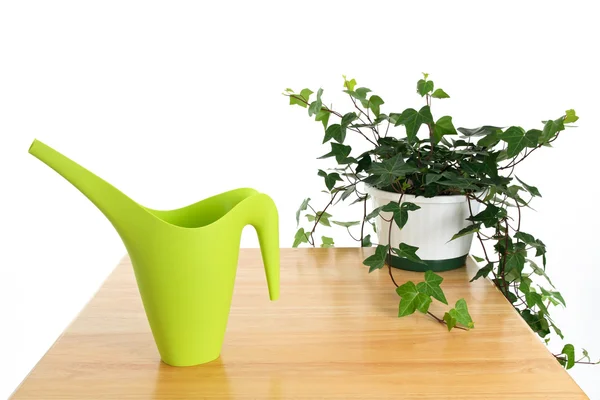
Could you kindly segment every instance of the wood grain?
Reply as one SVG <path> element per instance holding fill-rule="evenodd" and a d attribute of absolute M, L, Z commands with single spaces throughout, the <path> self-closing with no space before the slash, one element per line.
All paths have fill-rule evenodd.
<path fill-rule="evenodd" d="M 432 319 L 421 314 L 397 319 L 398 298 L 385 269 L 369 275 L 362 261 L 373 249 L 282 249 L 281 299 L 270 303 L 259 251 L 245 248 L 241 252 L 231 313 L 221 357 L 212 363 L 194 367 L 176 368 L 161 363 L 144 314 L 129 259 L 125 257 L 98 293 L 43 358 L 14 394 L 14 399 L 370 399 L 587 399 L 585 395 L 490 282 L 484 279 L 468 284 L 476 269 L 471 260 L 466 268 L 443 273 L 443 287 L 450 303 L 465 297 L 476 325 L 472 331 L 448 331 Z M 422 279 L 422 274 L 394 270 L 397 282 Z M 446 305 L 433 303 L 431 310 L 442 317 Z"/>

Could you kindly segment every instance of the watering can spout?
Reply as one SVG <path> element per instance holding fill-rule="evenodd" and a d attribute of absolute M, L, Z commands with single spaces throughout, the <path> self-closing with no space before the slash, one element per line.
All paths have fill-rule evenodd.
<path fill-rule="evenodd" d="M 143 208 L 119 190 L 104 180 L 39 140 L 35 139 L 29 149 L 29 153 L 34 156 L 54 170 L 68 181 L 90 200 L 107 218 L 117 230 L 120 233 L 130 220 L 138 216 L 144 211 Z"/>

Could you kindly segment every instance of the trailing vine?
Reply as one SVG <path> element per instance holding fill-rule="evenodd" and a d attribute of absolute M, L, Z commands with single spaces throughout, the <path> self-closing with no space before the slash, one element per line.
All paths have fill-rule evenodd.
<path fill-rule="evenodd" d="M 303 200 L 296 214 L 298 226 L 303 215 L 310 228 L 299 227 L 295 235 L 293 248 L 305 243 L 317 247 L 315 236 L 318 227 L 342 226 L 361 247 L 376 246 L 375 252 L 364 260 L 370 272 L 383 268 L 391 255 L 425 264 L 417 254 L 418 248 L 406 243 L 391 244 L 392 225 L 402 229 L 408 221 L 409 214 L 419 209 L 418 205 L 403 200 L 405 195 L 429 197 L 449 195 L 466 195 L 470 213 L 468 226 L 455 234 L 450 240 L 472 234 L 481 247 L 483 257 L 472 255 L 482 266 L 471 280 L 489 278 L 532 329 L 548 344 L 552 333 L 564 340 L 563 334 L 550 315 L 550 308 L 567 304 L 546 273 L 546 245 L 538 238 L 521 230 L 522 208 L 528 208 L 533 200 L 541 195 L 537 188 L 524 182 L 515 175 L 515 167 L 540 148 L 549 147 L 567 127 L 579 119 L 574 110 L 568 110 L 560 117 L 543 121 L 539 129 L 526 130 L 518 126 L 503 127 L 487 126 L 471 129 L 455 127 L 451 116 L 443 116 L 435 121 L 431 112 L 432 100 L 450 98 L 445 91 L 435 86 L 426 73 L 417 83 L 417 92 L 426 103 L 419 109 L 408 108 L 399 113 L 382 113 L 380 107 L 386 103 L 368 88 L 358 87 L 355 80 L 344 77 L 344 91 L 349 97 L 352 111 L 343 114 L 322 102 L 323 89 L 319 89 L 312 101 L 313 90 L 304 89 L 298 93 L 289 88 L 284 93 L 290 104 L 308 109 L 308 115 L 324 126 L 323 143 L 330 145 L 330 151 L 319 158 L 334 158 L 338 166 L 327 170 L 319 169 L 317 175 L 323 179 L 330 199 L 324 207 L 314 208 L 309 197 Z M 399 297 L 399 318 L 420 311 L 447 327 L 467 330 L 474 327 L 466 302 L 462 298 L 440 318 L 428 310 L 433 300 L 448 304 L 441 286 L 443 278 L 431 271 L 424 272 L 424 281 L 397 283 L 388 263 L 388 273 Z M 362 184 L 398 194 L 398 200 L 368 211 L 369 195 L 362 189 Z M 594 364 L 585 349 L 577 359 L 573 344 L 565 344 L 560 354 L 553 354 L 559 363 L 569 370 L 575 363 Z M 335 221 L 330 211 L 340 202 L 360 206 L 362 217 L 354 221 Z M 374 244 L 372 236 L 377 227 L 374 221 L 378 217 L 389 222 L 388 245 Z M 365 151 L 355 152 L 345 141 L 348 134 L 359 135 L 369 145 Z M 321 236 L 321 247 L 334 247 L 333 237 Z M 394 128 L 404 126 L 404 134 L 393 136 Z M 473 203 L 479 203 L 480 212 L 474 213 Z M 426 137 L 417 135 L 425 125 Z"/>

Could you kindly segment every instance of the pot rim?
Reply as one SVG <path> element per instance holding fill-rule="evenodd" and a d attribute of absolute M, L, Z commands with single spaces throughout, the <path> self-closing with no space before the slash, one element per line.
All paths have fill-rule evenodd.
<path fill-rule="evenodd" d="M 409 194 L 405 194 L 402 201 L 409 201 L 418 204 L 443 204 L 462 203 L 467 201 L 466 195 L 453 195 L 435 196 L 429 198 L 421 196 L 417 196 Z M 391 201 L 398 201 L 399 197 L 399 193 L 384 191 L 365 183 L 365 188 L 367 193 L 374 197 Z M 478 196 L 483 195 L 483 191 L 475 194 Z"/>

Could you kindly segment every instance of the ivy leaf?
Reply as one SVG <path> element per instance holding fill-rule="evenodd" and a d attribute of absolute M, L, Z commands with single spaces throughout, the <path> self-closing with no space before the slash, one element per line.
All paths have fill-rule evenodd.
<path fill-rule="evenodd" d="M 480 225 L 482 224 L 474 224 L 466 227 L 462 229 L 451 238 L 450 241 L 452 241 L 458 238 L 475 233 L 480 231 Z"/>
<path fill-rule="evenodd" d="M 546 248 L 544 243 L 540 240 L 535 238 L 531 235 L 525 232 L 519 231 L 513 236 L 516 238 L 523 241 L 526 244 L 536 249 L 536 257 L 546 253 Z"/>
<path fill-rule="evenodd" d="M 374 270 L 383 268 L 387 255 L 389 249 L 389 245 L 378 245 L 376 249 L 374 254 L 366 258 L 363 262 L 364 265 L 369 266 L 369 273 L 373 272 Z"/>
<path fill-rule="evenodd" d="M 411 280 L 396 289 L 397 293 L 401 298 L 399 305 L 399 309 L 398 318 L 412 314 L 417 310 L 423 313 L 427 313 L 429 307 L 432 301 L 430 297 L 423 293 L 418 291 L 415 285 Z"/>
<path fill-rule="evenodd" d="M 470 137 L 475 137 L 486 136 L 497 132 L 503 128 L 492 126 L 482 126 L 482 127 L 470 129 L 466 128 L 457 128 L 457 130 L 465 136 Z"/>
<path fill-rule="evenodd" d="M 474 258 L 476 262 L 481 262 L 485 261 L 485 259 L 474 255 L 472 255 L 470 256 Z"/>
<path fill-rule="evenodd" d="M 378 176 L 378 184 L 389 184 L 398 178 L 403 177 L 408 173 L 416 171 L 416 167 L 411 164 L 406 164 L 401 154 L 396 154 L 398 155 L 380 162 L 372 163 L 368 171 L 372 175 Z"/>
<path fill-rule="evenodd" d="M 405 258 L 411 261 L 422 264 L 427 265 L 416 253 L 418 247 L 408 245 L 404 243 L 400 243 L 398 248 L 392 248 L 392 250 L 395 254 L 401 258 Z"/>
<path fill-rule="evenodd" d="M 546 121 L 541 135 L 539 139 L 539 143 L 546 143 L 553 138 L 556 134 L 564 129 L 564 122 L 562 118 L 561 119 Z"/>
<path fill-rule="evenodd" d="M 564 354 L 567 358 L 566 367 L 567 370 L 571 368 L 575 365 L 575 353 L 574 346 L 571 344 L 566 344 L 563 348 L 560 354 Z"/>
<path fill-rule="evenodd" d="M 586 349 L 582 349 L 583 358 L 587 359 L 588 362 L 591 362 L 591 359 L 590 359 L 588 351 Z"/>
<path fill-rule="evenodd" d="M 345 133 L 345 129 L 354 121 L 359 118 L 355 112 L 351 112 L 344 115 L 341 120 L 341 126 L 343 130 L 344 128 L 344 135 Z"/>
<path fill-rule="evenodd" d="M 432 81 L 428 81 L 424 79 L 422 79 L 418 81 L 417 86 L 417 93 L 419 93 L 422 97 L 433 90 L 434 88 L 434 82 Z"/>
<path fill-rule="evenodd" d="M 493 263 L 488 263 L 487 265 L 478 270 L 476 274 L 470 281 L 471 282 L 472 282 L 480 278 L 486 278 L 493 269 Z"/>
<path fill-rule="evenodd" d="M 346 76 L 344 75 L 343 74 L 344 83 L 344 87 L 346 87 L 349 91 L 353 91 L 356 84 L 356 80 L 355 79 L 347 80 Z"/>
<path fill-rule="evenodd" d="M 443 116 L 435 123 L 434 128 L 434 144 L 438 143 L 444 135 L 457 135 L 456 130 L 453 125 L 451 116 Z"/>
<path fill-rule="evenodd" d="M 375 95 L 374 95 L 370 97 L 369 102 L 369 107 L 374 114 L 378 117 L 380 114 L 380 106 L 385 103 L 384 102 L 379 96 Z"/>
<path fill-rule="evenodd" d="M 495 206 L 491 204 L 488 204 L 485 210 L 481 211 L 476 215 L 466 219 L 473 222 L 479 222 L 483 223 L 485 227 L 491 227 L 495 226 L 498 220 L 506 216 L 506 211 L 503 209 Z"/>
<path fill-rule="evenodd" d="M 317 218 L 319 219 L 319 223 L 325 226 L 330 227 L 331 227 L 330 221 L 329 220 L 332 216 L 332 215 L 326 212 L 325 212 L 320 211 L 316 213 L 317 215 L 315 216 L 308 214 L 306 216 L 309 222 L 314 222 Z"/>
<path fill-rule="evenodd" d="M 362 239 L 361 247 L 371 247 L 372 245 L 371 239 L 371 235 L 369 234 Z"/>
<path fill-rule="evenodd" d="M 366 107 L 366 106 L 364 103 L 366 101 L 366 97 L 367 93 L 371 92 L 371 90 L 367 88 L 363 87 L 361 87 L 355 90 L 355 97 L 363 102 L 363 105 Z"/>
<path fill-rule="evenodd" d="M 474 328 L 474 324 L 470 315 L 468 311 L 467 303 L 464 299 L 460 299 L 455 303 L 455 308 L 451 309 L 448 313 L 459 323 L 464 326 L 470 328 Z"/>
<path fill-rule="evenodd" d="M 538 142 L 531 136 L 526 135 L 524 130 L 520 127 L 512 126 L 506 130 L 506 131 L 499 135 L 500 139 L 508 144 L 507 153 L 507 157 L 512 158 L 519 154 L 525 147 L 533 147 L 537 146 Z"/>
<path fill-rule="evenodd" d="M 341 144 L 331 142 L 331 151 L 323 156 L 319 157 L 319 159 L 329 158 L 335 156 L 336 160 L 338 164 L 344 164 L 348 163 L 348 157 L 351 151 L 351 147 Z"/>
<path fill-rule="evenodd" d="M 549 277 L 542 268 L 541 268 L 532 260 L 528 259 L 525 261 L 528 261 L 534 273 L 537 275 L 545 277 L 552 287 L 554 287 L 554 286 Z"/>
<path fill-rule="evenodd" d="M 529 185 L 525 183 L 517 177 L 515 176 L 517 180 L 521 183 L 526 190 L 533 196 L 541 197 L 541 195 L 539 191 L 536 187 L 532 186 Z"/>
<path fill-rule="evenodd" d="M 330 115 L 330 112 L 324 109 L 321 109 L 321 110 L 317 112 L 315 117 L 315 121 L 321 121 L 323 125 L 325 130 L 327 130 L 327 127 Z"/>
<path fill-rule="evenodd" d="M 456 320 L 452 315 L 447 312 L 446 312 L 443 317 L 443 319 L 446 323 L 449 332 L 450 330 L 456 326 Z"/>
<path fill-rule="evenodd" d="M 322 239 L 322 243 L 320 247 L 325 248 L 329 248 L 334 247 L 334 242 L 332 238 L 324 236 L 322 236 L 321 239 Z"/>
<path fill-rule="evenodd" d="M 317 94 L 317 99 L 313 102 L 310 105 L 308 110 L 309 116 L 316 115 L 322 109 L 322 105 L 321 96 L 323 92 L 323 88 L 319 88 Z"/>
<path fill-rule="evenodd" d="M 360 224 L 360 221 L 341 222 L 342 221 L 330 221 L 334 224 L 348 228 L 352 226 L 355 226 Z"/>
<path fill-rule="evenodd" d="M 365 219 L 368 220 L 377 217 L 382 210 L 383 208 L 383 206 L 379 207 L 378 207 L 373 210 L 368 214 L 366 215 Z"/>
<path fill-rule="evenodd" d="M 314 93 L 310 90 L 311 89 L 306 88 L 301 91 L 299 95 L 291 95 L 289 96 L 290 100 L 290 105 L 298 105 L 302 107 L 306 108 L 308 103 L 310 99 L 310 95 Z"/>
<path fill-rule="evenodd" d="M 319 169 L 318 174 L 318 175 L 325 178 L 325 184 L 329 191 L 331 191 L 335 185 L 337 181 L 342 181 L 342 179 L 338 173 L 332 173 L 328 174 L 324 171 Z"/>
<path fill-rule="evenodd" d="M 301 212 L 307 210 L 307 208 L 311 199 L 309 198 L 307 198 L 303 200 L 299 208 L 296 213 L 297 226 L 298 224 L 299 226 L 299 221 Z"/>
<path fill-rule="evenodd" d="M 405 126 L 407 135 L 409 142 L 414 142 L 417 138 L 417 134 L 422 124 L 429 124 L 433 123 L 433 118 L 429 106 L 424 106 L 418 111 L 411 108 L 404 110 L 396 122 L 395 126 L 401 125 Z"/>
<path fill-rule="evenodd" d="M 444 279 L 430 270 L 425 272 L 425 281 L 417 283 L 417 289 L 418 291 L 434 298 L 443 303 L 447 305 L 448 303 L 440 285 Z"/>
<path fill-rule="evenodd" d="M 448 98 L 450 97 L 446 92 L 439 88 L 433 92 L 431 96 L 434 98 L 442 99 L 444 98 Z"/>
<path fill-rule="evenodd" d="M 326 129 L 325 134 L 323 141 L 323 143 L 325 143 L 332 139 L 333 139 L 339 143 L 343 143 L 345 139 L 345 134 L 346 136 L 345 130 L 342 131 L 341 126 L 338 124 L 332 124 Z"/>
<path fill-rule="evenodd" d="M 308 243 L 308 239 L 309 233 L 304 231 L 304 228 L 300 228 L 296 233 L 295 235 L 294 242 L 292 248 L 296 248 L 302 243 Z"/>
<path fill-rule="evenodd" d="M 436 182 L 442 178 L 442 175 L 438 174 L 431 173 L 427 173 L 425 177 L 425 181 L 426 185 L 429 185 Z"/>
<path fill-rule="evenodd" d="M 569 109 L 571 110 L 566 110 L 566 115 L 563 122 L 565 123 L 569 123 L 576 122 L 579 118 L 576 114 L 574 109 Z"/>
<path fill-rule="evenodd" d="M 540 287 L 540 289 L 542 293 L 542 295 L 549 299 L 555 299 L 559 301 L 562 305 L 566 307 L 566 304 L 564 299 L 560 293 L 561 292 L 555 291 L 549 291 L 542 287 Z"/>

